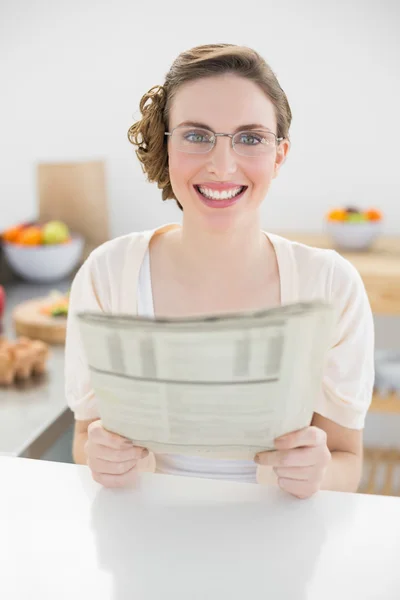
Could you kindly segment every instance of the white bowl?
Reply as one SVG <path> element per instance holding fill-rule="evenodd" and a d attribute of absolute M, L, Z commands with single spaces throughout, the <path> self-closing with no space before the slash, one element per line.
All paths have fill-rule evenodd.
<path fill-rule="evenodd" d="M 380 223 L 376 222 L 369 221 L 365 222 L 356 223 L 340 222 L 327 222 L 327 232 L 331 237 L 336 247 L 345 250 L 355 250 L 359 251 L 366 250 L 370 247 L 380 232 Z"/>
<path fill-rule="evenodd" d="M 12 243 L 10 242 L 4 242 L 4 254 L 10 266 L 15 273 L 25 279 L 32 282 L 52 282 L 61 280 L 70 274 L 79 263 L 82 256 L 84 245 L 84 238 L 73 233 L 72 238 L 69 242 L 61 244 L 31 246 Z"/>

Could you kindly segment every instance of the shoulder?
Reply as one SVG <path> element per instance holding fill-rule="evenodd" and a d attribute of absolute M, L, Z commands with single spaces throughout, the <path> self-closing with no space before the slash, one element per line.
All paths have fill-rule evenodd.
<path fill-rule="evenodd" d="M 346 291 L 352 290 L 356 292 L 364 289 L 362 279 L 354 265 L 335 250 L 316 247 L 287 239 L 281 236 L 273 235 L 271 240 L 274 244 L 280 259 L 292 262 L 297 278 L 300 299 L 303 299 L 308 296 L 315 297 L 322 297 L 327 300 L 334 301 L 336 297 Z"/>
<path fill-rule="evenodd" d="M 121 265 L 121 261 L 129 257 L 133 261 L 138 253 L 146 249 L 150 238 L 153 232 L 151 231 L 142 231 L 132 233 L 114 238 L 102 244 L 93 250 L 88 257 L 87 261 L 91 267 L 117 267 Z"/>
<path fill-rule="evenodd" d="M 284 252 L 291 255 L 297 266 L 302 267 L 314 268 L 321 267 L 326 267 L 330 268 L 332 264 L 333 256 L 338 253 L 331 249 L 325 249 L 316 247 L 295 241 L 289 239 L 275 234 L 271 234 L 267 233 L 278 252 Z"/>
<path fill-rule="evenodd" d="M 140 256 L 145 253 L 151 233 L 147 231 L 136 232 L 114 238 L 105 242 L 93 250 L 88 256 L 80 268 L 75 279 L 84 279 L 89 278 L 95 286 L 107 281 L 111 281 L 115 280 L 124 268 L 127 260 L 133 265 L 140 260 Z"/>
<path fill-rule="evenodd" d="M 80 306 L 93 306 L 97 305 L 104 311 L 112 311 L 119 303 L 119 297 L 124 290 L 126 274 L 130 273 L 133 281 L 135 269 L 139 275 L 140 266 L 148 244 L 148 240 L 151 236 L 151 230 L 150 231 L 136 232 L 114 238 L 100 245 L 91 252 L 79 269 L 74 278 L 71 286 L 70 301 Z"/>
<path fill-rule="evenodd" d="M 172 223 L 163 225 L 154 229 L 150 229 L 131 233 L 111 239 L 97 247 L 88 257 L 88 261 L 93 268 L 106 268 L 118 271 L 127 262 L 129 262 L 129 268 L 134 271 L 136 265 L 140 265 L 151 239 L 177 227 L 177 224 Z"/>
<path fill-rule="evenodd" d="M 321 249 L 281 238 L 280 243 L 285 245 L 287 253 L 291 255 L 295 267 L 293 271 L 297 278 L 298 297 L 299 301 L 322 300 L 328 302 L 335 308 L 338 317 L 337 330 L 340 338 L 344 330 L 364 331 L 366 336 L 373 333 L 373 318 L 369 300 L 362 277 L 356 268 L 349 260 L 333 249 Z"/>
<path fill-rule="evenodd" d="M 175 224 L 168 224 L 154 229 L 134 232 L 111 239 L 94 249 L 89 255 L 77 273 L 71 287 L 71 299 L 81 305 L 84 298 L 88 297 L 95 298 L 98 305 L 103 311 L 112 312 L 129 312 L 135 306 L 136 298 L 136 290 L 141 266 L 152 237 L 160 234 L 176 226 Z"/>

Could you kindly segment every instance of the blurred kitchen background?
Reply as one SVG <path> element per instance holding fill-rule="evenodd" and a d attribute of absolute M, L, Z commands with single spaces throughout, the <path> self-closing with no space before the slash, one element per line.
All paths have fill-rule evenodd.
<path fill-rule="evenodd" d="M 110 238 L 182 219 L 175 202 L 162 202 L 159 189 L 146 181 L 127 136 L 128 127 L 139 117 L 139 100 L 152 85 L 161 84 L 172 61 L 182 51 L 200 43 L 225 42 L 248 45 L 260 52 L 272 67 L 288 97 L 293 113 L 291 154 L 267 196 L 262 213 L 264 229 L 298 237 L 305 236 L 335 247 L 334 239 L 326 234 L 327 214 L 337 207 L 375 208 L 383 216 L 377 238 L 361 260 L 374 264 L 377 254 L 382 268 L 376 278 L 385 309 L 375 316 L 377 349 L 389 350 L 389 358 L 400 354 L 400 188 L 398 173 L 400 126 L 400 77 L 398 68 L 400 11 L 398 3 L 387 0 L 366 3 L 360 0 L 344 4 L 289 0 L 284 3 L 250 0 L 245 3 L 203 0 L 201 8 L 173 0 L 160 6 L 116 0 L 112 3 L 99 1 L 2 0 L 0 7 L 0 74 L 2 83 L 0 121 L 0 231 L 10 233 L 0 249 L 0 281 L 5 291 L 5 309 L 2 328 L 7 343 L 13 344 L 18 333 L 51 342 L 46 374 L 35 373 L 32 378 L 19 377 L 0 388 L 0 453 L 64 461 L 71 461 L 72 418 L 63 398 L 63 312 L 71 278 L 90 249 Z M 400 397 L 389 388 L 386 400 L 377 399 L 366 423 L 365 446 L 384 453 L 373 455 L 372 463 L 387 493 L 400 489 L 400 475 L 395 483 L 400 437 Z M 35 346 L 18 347 L 19 361 L 30 360 L 33 368 Z M 14 243 L 21 232 L 9 230 L 22 224 L 34 226 L 18 245 Z M 0 368 L 7 369 L 7 357 L 0 344 Z M 370 475 L 365 475 L 368 491 L 377 491 Z M 29 282 L 26 277 L 49 278 L 48 282 Z M 39 311 L 36 299 L 48 298 Z M 378 279 L 384 271 L 389 279 Z"/>

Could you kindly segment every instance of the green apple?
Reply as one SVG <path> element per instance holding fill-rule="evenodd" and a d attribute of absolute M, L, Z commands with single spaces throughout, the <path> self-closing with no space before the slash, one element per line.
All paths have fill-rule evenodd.
<path fill-rule="evenodd" d="M 68 227 L 61 221 L 51 221 L 46 224 L 42 227 L 43 241 L 44 244 L 58 244 L 63 243 L 69 238 L 70 234 Z"/>
<path fill-rule="evenodd" d="M 366 218 L 364 214 L 360 213 L 354 213 L 356 212 L 352 213 L 348 213 L 346 217 L 346 222 L 355 223 L 365 222 L 366 220 Z"/>

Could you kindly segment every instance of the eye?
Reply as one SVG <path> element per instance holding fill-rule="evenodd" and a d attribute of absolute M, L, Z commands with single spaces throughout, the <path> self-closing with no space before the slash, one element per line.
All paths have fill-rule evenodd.
<path fill-rule="evenodd" d="M 189 142 L 192 143 L 198 144 L 199 143 L 210 143 L 212 140 L 212 134 L 206 131 L 196 130 L 192 130 L 184 133 L 184 140 Z"/>
<path fill-rule="evenodd" d="M 273 146 L 275 143 L 275 138 L 273 134 L 268 132 L 258 131 L 242 131 L 237 133 L 235 137 L 235 144 L 241 144 L 244 146 L 258 146 L 261 144 L 265 147 L 269 146 Z"/>
<path fill-rule="evenodd" d="M 263 141 L 263 137 L 261 134 L 248 131 L 243 131 L 237 135 L 236 142 L 238 144 L 243 144 L 246 146 L 256 146 L 262 142 Z"/>

